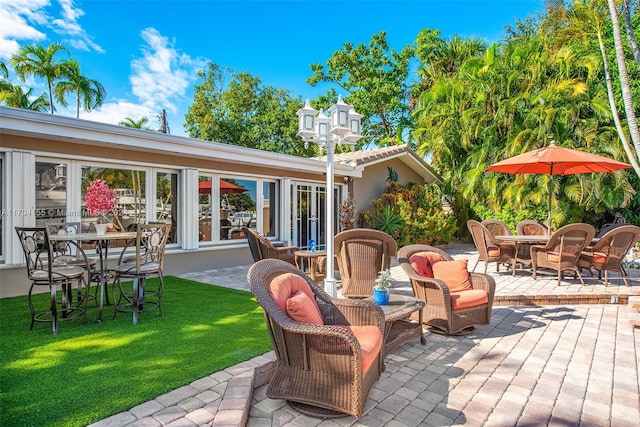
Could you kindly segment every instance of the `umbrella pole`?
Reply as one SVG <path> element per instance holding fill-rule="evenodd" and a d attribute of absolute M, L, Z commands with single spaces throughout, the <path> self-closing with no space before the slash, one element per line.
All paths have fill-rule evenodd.
<path fill-rule="evenodd" d="M 552 202 L 553 180 L 553 164 L 551 164 L 551 168 L 549 178 L 549 187 L 548 191 L 549 195 L 548 206 L 548 224 L 547 235 L 550 235 L 552 227 L 552 220 L 551 216 L 552 210 Z"/>

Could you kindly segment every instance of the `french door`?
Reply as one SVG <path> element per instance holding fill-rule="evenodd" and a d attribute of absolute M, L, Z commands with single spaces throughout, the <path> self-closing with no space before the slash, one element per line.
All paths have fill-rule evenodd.
<path fill-rule="evenodd" d="M 324 251 L 325 247 L 324 233 L 325 225 L 325 187 L 320 185 L 312 184 L 298 184 L 294 185 L 294 193 L 292 199 L 293 207 L 292 211 L 294 224 L 292 238 L 295 245 L 304 249 L 308 248 L 309 240 L 315 240 L 317 248 Z"/>

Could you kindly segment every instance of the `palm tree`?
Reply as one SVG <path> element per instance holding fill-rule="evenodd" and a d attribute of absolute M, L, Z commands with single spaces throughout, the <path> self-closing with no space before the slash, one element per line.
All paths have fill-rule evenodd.
<path fill-rule="evenodd" d="M 12 86 L 14 86 L 7 80 L 8 78 L 8 70 L 5 63 L 1 61 L 0 62 L 0 78 L 1 76 L 0 85 L 0 92 L 4 92 L 10 90 L 12 90 Z"/>
<path fill-rule="evenodd" d="M 136 120 L 130 117 L 126 117 L 124 120 L 119 122 L 118 124 L 122 126 L 139 129 L 144 129 L 148 130 L 148 127 L 145 126 L 148 122 L 149 121 L 147 117 L 143 117 L 138 120 Z"/>
<path fill-rule="evenodd" d="M 79 118 L 80 109 L 82 104 L 83 110 L 89 112 L 102 104 L 106 94 L 104 87 L 98 81 L 88 78 L 81 74 L 79 63 L 75 60 L 69 60 L 63 64 L 63 73 L 62 77 L 67 79 L 59 81 L 55 86 L 54 90 L 56 98 L 61 105 L 67 106 L 65 95 L 73 92 L 76 96 L 76 102 L 77 118 Z"/>
<path fill-rule="evenodd" d="M 604 37 L 605 29 L 609 24 L 607 7 L 602 0 L 591 0 L 575 1 L 571 8 L 567 8 L 561 0 L 548 0 L 547 5 L 550 17 L 545 24 L 550 28 L 550 32 L 554 34 L 560 44 L 568 44 L 572 41 L 581 40 L 584 44 L 588 44 L 589 40 L 597 39 L 599 51 L 601 57 L 609 105 L 616 130 L 628 159 L 636 173 L 640 176 L 640 166 L 638 160 L 640 153 L 638 145 L 632 148 L 622 124 L 616 102 Z M 559 25 L 561 28 L 552 28 Z M 631 127 L 631 123 L 627 124 Z"/>
<path fill-rule="evenodd" d="M 32 75 L 46 79 L 48 87 L 50 111 L 54 115 L 54 96 L 53 92 L 54 86 L 54 82 L 62 76 L 63 72 L 63 63 L 56 60 L 55 56 L 59 51 L 69 52 L 61 43 L 53 43 L 46 48 L 40 45 L 33 44 L 21 47 L 17 54 L 11 57 L 10 61 L 19 77 L 24 81 L 26 76 Z"/>
<path fill-rule="evenodd" d="M 631 90 L 630 83 L 625 60 L 620 26 L 617 9 L 614 0 L 608 0 L 608 4 L 611 16 L 615 49 L 618 66 L 619 78 L 621 86 L 623 104 L 624 104 L 629 132 L 637 154 L 640 155 L 640 131 L 638 125 L 637 117 L 634 109 Z"/>
<path fill-rule="evenodd" d="M 11 107 L 25 109 L 34 111 L 45 112 L 50 106 L 45 93 L 43 93 L 38 97 L 32 100 L 31 99 L 33 89 L 30 89 L 26 92 L 24 92 L 22 87 L 18 85 L 10 85 L 10 88 L 3 88 L 0 92 L 0 102 L 4 102 L 5 105 Z"/>
<path fill-rule="evenodd" d="M 3 79 L 7 79 L 9 74 L 8 75 L 8 70 L 6 64 L 2 61 L 0 61 L 0 77 Z"/>

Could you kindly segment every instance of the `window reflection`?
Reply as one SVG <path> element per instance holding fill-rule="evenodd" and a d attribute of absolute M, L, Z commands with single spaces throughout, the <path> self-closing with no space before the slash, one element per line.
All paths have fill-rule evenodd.
<path fill-rule="evenodd" d="M 112 212 L 106 216 L 110 228 L 119 231 L 135 231 L 137 223 L 143 223 L 147 222 L 145 204 L 145 185 L 146 175 L 144 171 L 128 169 L 89 167 L 84 166 L 82 170 L 82 182 L 81 186 L 82 200 L 82 216 L 83 230 L 89 230 L 97 222 L 98 218 L 91 216 L 86 208 L 85 192 L 91 181 L 98 179 L 104 180 L 110 188 L 116 192 L 117 202 Z"/>
<path fill-rule="evenodd" d="M 242 226 L 257 230 L 256 216 L 256 195 L 257 183 L 255 180 L 220 178 L 221 207 L 229 211 L 228 218 L 226 222 L 229 228 L 226 234 L 226 239 L 244 239 L 245 235 L 242 231 Z"/>
<path fill-rule="evenodd" d="M 49 222 L 64 222 L 67 215 L 67 194 L 66 165 L 58 163 L 36 162 L 35 172 L 36 208 L 36 226 L 42 226 Z"/>
<path fill-rule="evenodd" d="M 177 231 L 178 217 L 179 210 L 177 201 L 178 181 L 178 177 L 177 173 L 170 173 L 158 172 L 156 182 L 156 221 L 171 224 L 170 232 L 168 239 L 168 243 L 178 243 Z"/>

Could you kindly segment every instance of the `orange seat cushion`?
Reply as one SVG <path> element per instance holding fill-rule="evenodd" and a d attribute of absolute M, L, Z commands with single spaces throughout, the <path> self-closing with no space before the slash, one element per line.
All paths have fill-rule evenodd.
<path fill-rule="evenodd" d="M 298 291 L 286 301 L 286 314 L 295 321 L 299 322 L 322 325 L 324 322 L 316 302 L 311 299 L 303 291 Z"/>
<path fill-rule="evenodd" d="M 499 257 L 500 255 L 500 248 L 496 247 L 487 247 L 487 255 L 490 257 Z"/>
<path fill-rule="evenodd" d="M 412 267 L 420 276 L 434 278 L 432 266 L 436 263 L 444 260 L 443 256 L 437 253 L 433 252 L 417 252 L 410 257 L 409 262 Z"/>
<path fill-rule="evenodd" d="M 459 292 L 454 292 L 450 294 L 451 304 L 453 310 L 458 309 L 477 306 L 483 304 L 488 304 L 488 294 L 485 290 L 477 289 L 468 290 Z"/>
<path fill-rule="evenodd" d="M 382 349 L 383 339 L 380 329 L 376 326 L 367 325 L 365 326 L 339 326 L 351 331 L 359 343 L 361 350 L 362 372 L 366 373 L 376 359 Z"/>
<path fill-rule="evenodd" d="M 441 280 L 446 284 L 450 292 L 457 292 L 472 289 L 470 278 L 467 268 L 468 260 L 454 260 L 450 261 L 440 261 L 432 265 L 434 278 Z"/>
<path fill-rule="evenodd" d="M 547 252 L 547 261 L 551 262 L 552 263 L 556 263 L 560 262 L 560 254 L 556 252 Z M 577 257 L 573 254 L 569 253 L 565 253 L 563 256 L 563 261 L 568 262 L 572 261 L 571 260 L 576 258 Z"/>
<path fill-rule="evenodd" d="M 606 264 L 607 262 L 608 257 L 606 253 L 598 252 L 594 252 L 592 261 L 593 263 L 602 264 Z"/>

